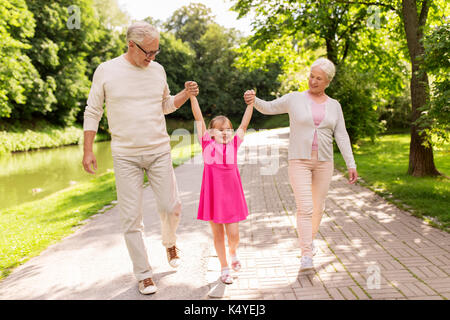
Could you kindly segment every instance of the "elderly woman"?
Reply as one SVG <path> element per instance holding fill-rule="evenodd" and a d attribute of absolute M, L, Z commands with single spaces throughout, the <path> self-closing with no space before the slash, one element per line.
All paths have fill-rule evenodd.
<path fill-rule="evenodd" d="M 333 135 L 346 163 L 349 175 L 349 183 L 353 184 L 357 179 L 357 172 L 350 141 L 345 125 L 341 104 L 324 93 L 335 74 L 335 65 L 327 59 L 321 58 L 312 64 L 309 76 L 309 90 L 301 92 L 292 92 L 272 101 L 268 102 L 257 98 L 253 90 L 246 91 L 244 95 L 245 102 L 249 104 L 254 103 L 255 108 L 261 113 L 271 115 L 288 113 L 290 121 L 290 134 L 288 154 L 289 165 L 288 170 L 290 182 L 294 193 L 297 209 L 297 230 L 302 254 L 301 261 L 301 270 L 313 269 L 313 256 L 315 252 L 313 241 L 318 231 L 325 204 L 325 200 L 333 173 Z"/>

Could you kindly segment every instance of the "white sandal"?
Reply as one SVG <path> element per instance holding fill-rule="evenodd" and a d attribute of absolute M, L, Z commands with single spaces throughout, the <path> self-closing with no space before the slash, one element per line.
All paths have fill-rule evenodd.
<path fill-rule="evenodd" d="M 241 268 L 242 267 L 240 262 L 237 256 L 237 255 L 231 257 L 232 263 L 231 262 L 232 269 L 236 272 L 238 272 Z"/>
<path fill-rule="evenodd" d="M 232 278 L 230 274 L 230 269 L 227 267 L 223 268 L 222 268 L 220 280 L 225 284 L 232 284 L 233 282 Z"/>

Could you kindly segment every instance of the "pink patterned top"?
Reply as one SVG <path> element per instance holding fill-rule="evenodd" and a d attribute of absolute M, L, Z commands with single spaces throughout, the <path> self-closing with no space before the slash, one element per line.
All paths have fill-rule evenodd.
<path fill-rule="evenodd" d="M 316 127 L 320 125 L 321 122 L 325 116 L 325 109 L 326 101 L 322 103 L 316 103 L 314 100 L 313 101 L 308 91 L 308 97 L 310 101 L 311 105 L 311 111 L 314 123 Z M 312 150 L 318 150 L 317 131 L 315 131 L 312 146 Z"/>

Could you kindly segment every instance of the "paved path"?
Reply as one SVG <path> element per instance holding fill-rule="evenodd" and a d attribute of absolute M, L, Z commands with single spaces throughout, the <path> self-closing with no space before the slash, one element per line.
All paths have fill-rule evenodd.
<path fill-rule="evenodd" d="M 220 267 L 212 245 L 212 236 L 207 223 L 196 220 L 202 169 L 199 157 L 175 169 L 183 203 L 183 215 L 178 232 L 183 264 L 177 271 L 169 267 L 160 240 L 160 228 L 151 190 L 147 188 L 145 205 L 147 212 L 145 233 L 155 277 L 159 290 L 153 296 L 143 296 L 138 293 L 127 252 L 119 228 L 117 207 L 95 216 L 73 234 L 16 269 L 10 276 L 0 283 L 0 299 L 146 299 L 150 300 L 169 299 L 342 299 L 448 299 L 450 295 L 450 235 L 433 227 L 388 203 L 369 190 L 357 185 L 348 185 L 341 173 L 335 171 L 326 204 L 326 209 L 316 242 L 319 252 L 314 258 L 315 270 L 300 273 L 299 247 L 295 227 L 295 203 L 287 175 L 287 161 L 288 129 L 278 129 L 248 135 L 239 152 L 240 169 L 245 193 L 251 213 L 246 221 L 241 223 L 241 242 L 239 253 L 243 266 L 232 285 L 225 286 L 218 281 Z"/>

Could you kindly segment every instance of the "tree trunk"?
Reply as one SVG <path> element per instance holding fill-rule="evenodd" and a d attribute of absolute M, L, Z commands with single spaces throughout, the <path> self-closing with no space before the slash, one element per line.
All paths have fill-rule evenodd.
<path fill-rule="evenodd" d="M 328 59 L 334 63 L 336 66 L 338 63 L 338 50 L 337 45 L 333 40 L 333 39 L 326 38 L 325 41 L 326 45 L 327 59 Z"/>
<path fill-rule="evenodd" d="M 420 117 L 420 112 L 419 108 L 425 106 L 429 98 L 429 87 L 427 74 L 421 69 L 421 63 L 418 59 L 424 52 L 424 48 L 422 43 L 423 33 L 423 26 L 425 25 L 428 12 L 428 0 L 423 0 L 420 16 L 417 14 L 416 0 L 402 0 L 402 12 L 407 41 L 412 67 L 412 76 L 410 85 L 411 91 L 412 113 L 411 138 L 408 173 L 413 176 L 433 176 L 440 175 L 435 166 L 432 147 L 427 148 L 421 144 L 424 142 L 424 137 L 419 135 L 419 127 L 413 123 Z"/>

